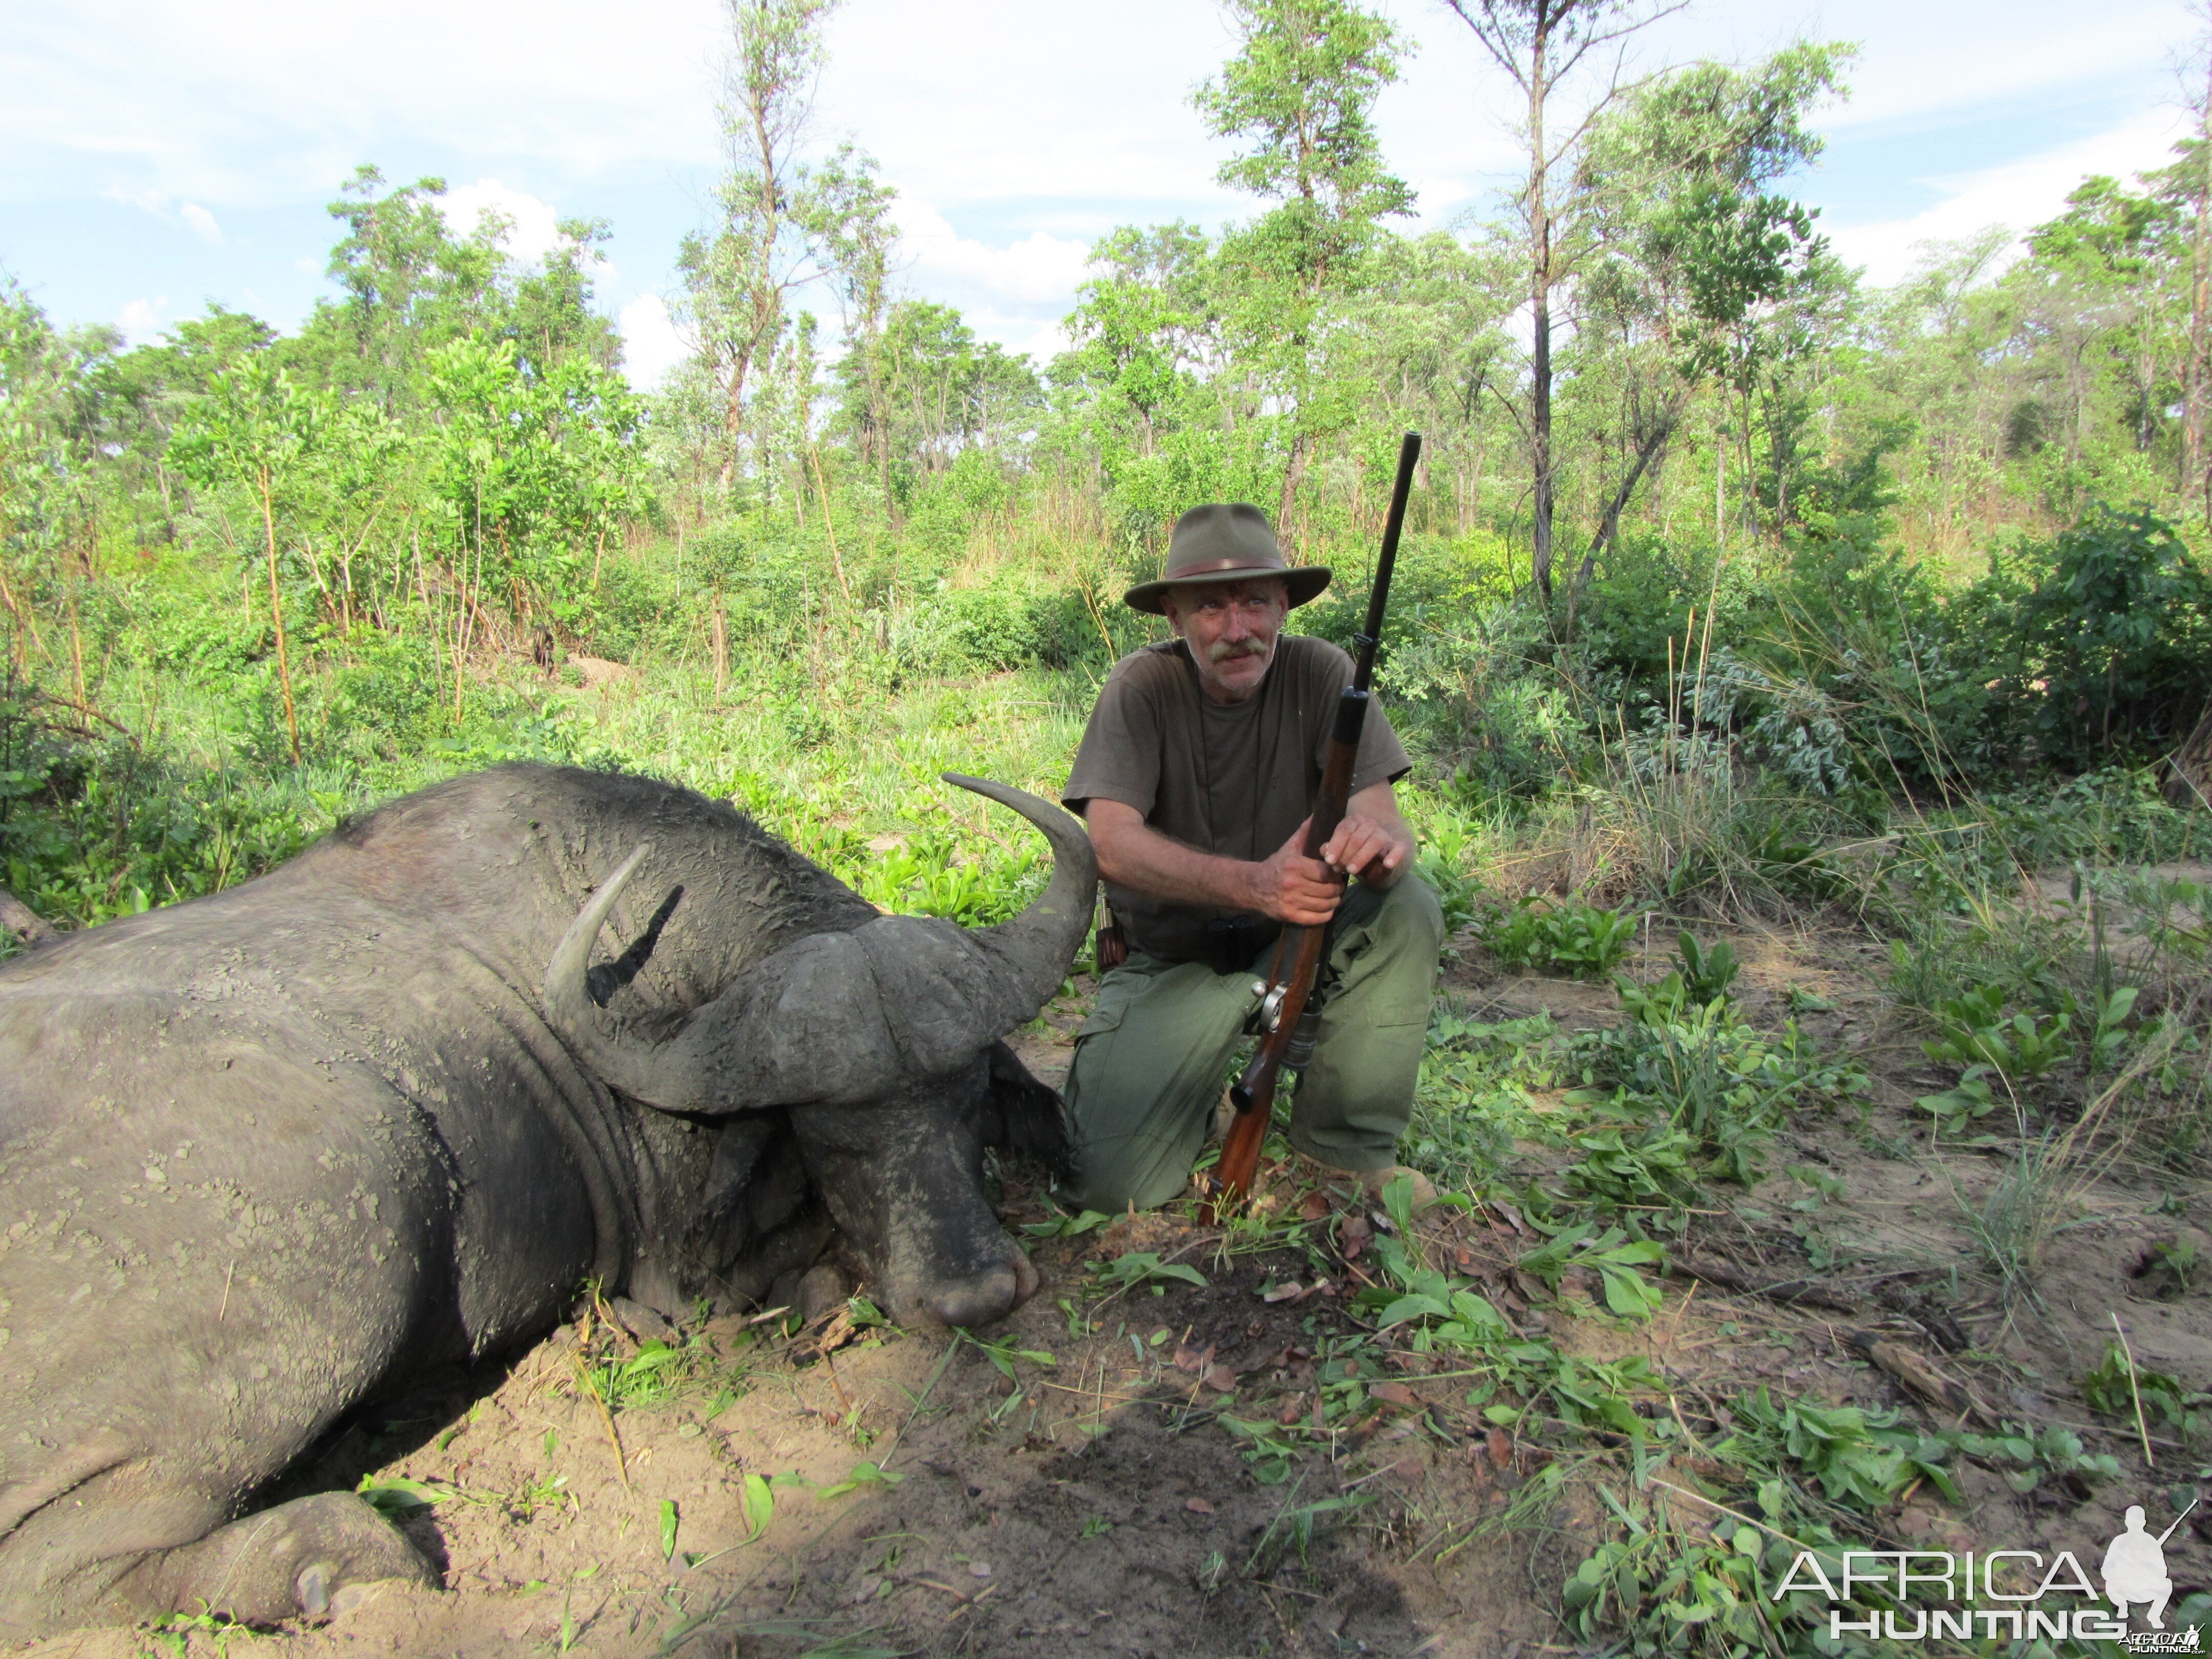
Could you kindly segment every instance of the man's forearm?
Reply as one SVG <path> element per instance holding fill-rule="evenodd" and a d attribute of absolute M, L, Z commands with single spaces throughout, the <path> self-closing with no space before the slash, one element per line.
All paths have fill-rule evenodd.
<path fill-rule="evenodd" d="M 1237 910 L 1262 909 L 1252 889 L 1255 864 L 1200 852 L 1145 824 L 1094 824 L 1092 834 L 1101 872 L 1108 880 L 1152 896 L 1180 903 Z"/>

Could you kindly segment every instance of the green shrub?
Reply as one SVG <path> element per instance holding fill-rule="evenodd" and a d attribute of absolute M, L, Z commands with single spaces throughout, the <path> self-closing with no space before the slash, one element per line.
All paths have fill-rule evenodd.
<path fill-rule="evenodd" d="M 1424 811 L 1416 807 L 1411 811 L 1418 837 L 1417 872 L 1437 895 L 1443 910 L 1448 939 L 1474 919 L 1481 884 L 1471 868 L 1476 828 L 1469 819 L 1447 807 L 1440 806 Z"/>
<path fill-rule="evenodd" d="M 1776 1404 L 1764 1384 L 1754 1393 L 1739 1395 L 1732 1404 L 1738 1427 L 1714 1449 L 1721 1460 L 1760 1469 L 1781 1464 L 1795 1468 L 1818 1485 L 1826 1503 L 1870 1515 L 1893 1502 L 1905 1487 L 1924 1480 L 1956 1502 L 1959 1495 L 1947 1466 L 1950 1449 L 1942 1440 L 1920 1435 L 1901 1425 L 1899 1414 L 1799 1400 Z"/>
<path fill-rule="evenodd" d="M 1554 902 L 1533 896 L 1522 899 L 1511 909 L 1478 902 L 1474 912 L 1477 937 L 1504 963 L 1585 979 L 1601 978 L 1621 961 L 1633 940 L 1638 917 L 1583 903 Z"/>
<path fill-rule="evenodd" d="M 2018 603 L 2014 622 L 2016 653 L 2008 687 L 2043 756 L 2075 769 L 2170 746 L 2186 735 L 2212 700 L 2212 586 L 2173 526 L 2142 507 L 2122 512 L 2100 505 L 2046 549 L 2024 549 L 2019 559 L 2031 572 L 2032 586 Z"/>
<path fill-rule="evenodd" d="M 1853 1061 L 1825 1060 L 1790 1022 L 1779 1036 L 1759 1033 L 1740 1021 L 1732 1002 L 1723 996 L 1701 1006 L 1691 1005 L 1678 975 L 1672 975 L 1674 995 L 1656 997 L 1644 988 L 1620 982 L 1630 1018 L 1616 1028 L 1579 1034 L 1565 1044 L 1565 1065 L 1585 1086 L 1569 1101 L 1648 1122 L 1654 1117 L 1686 1132 L 1717 1176 L 1746 1184 L 1756 1176 L 1773 1128 L 1796 1107 L 1856 1097 L 1869 1086 L 1865 1072 Z"/>

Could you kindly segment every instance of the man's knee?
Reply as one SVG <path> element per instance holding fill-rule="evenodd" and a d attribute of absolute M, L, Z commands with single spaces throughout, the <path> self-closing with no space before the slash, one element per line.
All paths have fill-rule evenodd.
<path fill-rule="evenodd" d="M 1441 951 L 1446 933 L 1441 903 L 1434 890 L 1417 875 L 1407 874 L 1383 893 L 1381 905 L 1370 928 L 1376 944 L 1434 957 Z"/>
<path fill-rule="evenodd" d="M 1180 1196 L 1188 1185 L 1188 1160 L 1182 1169 L 1164 1168 L 1154 1163 L 1140 1167 L 1096 1157 L 1087 1163 L 1079 1152 L 1071 1176 L 1055 1189 L 1062 1202 L 1075 1208 L 1118 1215 L 1132 1208 L 1141 1212 L 1160 1206 Z"/>

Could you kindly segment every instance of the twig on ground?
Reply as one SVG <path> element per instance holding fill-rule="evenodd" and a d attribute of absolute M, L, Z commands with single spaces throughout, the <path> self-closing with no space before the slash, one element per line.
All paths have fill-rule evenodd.
<path fill-rule="evenodd" d="M 604 1397 L 583 1362 L 572 1352 L 567 1357 L 580 1382 L 598 1409 L 615 1456 L 619 1478 L 626 1493 L 632 1490 L 627 1462 L 611 1412 Z"/>
<path fill-rule="evenodd" d="M 2126 1335 L 2115 1310 L 2110 1316 L 2119 1338 L 2127 1367 L 2136 1420 L 2147 1467 L 2154 1469 L 2155 1465 L 2142 1405 L 2136 1366 Z"/>

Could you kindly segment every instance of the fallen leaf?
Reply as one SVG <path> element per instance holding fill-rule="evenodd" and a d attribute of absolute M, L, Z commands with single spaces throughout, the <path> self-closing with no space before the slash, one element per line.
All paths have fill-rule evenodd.
<path fill-rule="evenodd" d="M 1288 1425 L 1296 1423 L 1305 1409 L 1306 1396 L 1301 1394 L 1294 1395 L 1286 1401 L 1279 1413 L 1275 1420 L 1279 1425 Z"/>
<path fill-rule="evenodd" d="M 1348 1263 L 1356 1259 L 1372 1239 L 1372 1228 L 1364 1218 L 1355 1215 L 1345 1221 L 1339 1229 L 1338 1247 L 1340 1255 Z"/>
<path fill-rule="evenodd" d="M 1302 1286 L 1294 1280 L 1286 1280 L 1267 1288 L 1262 1294 L 1262 1301 L 1270 1304 L 1279 1303 L 1300 1297 L 1304 1293 Z"/>
<path fill-rule="evenodd" d="M 1184 1507 L 1188 1511 L 1200 1515 L 1210 1515 L 1214 1513 L 1214 1506 L 1207 1500 L 1201 1497 L 1194 1497 L 1187 1500 Z"/>
<path fill-rule="evenodd" d="M 1176 1369 L 1194 1375 L 1203 1373 L 1212 1363 L 1215 1350 L 1213 1344 L 1201 1351 L 1182 1345 L 1178 1346 L 1173 1362 Z"/>
<path fill-rule="evenodd" d="M 1494 1468 L 1503 1470 L 1510 1467 L 1513 1462 L 1512 1440 L 1502 1428 L 1492 1427 L 1487 1436 L 1486 1448 L 1489 1460 Z"/>
<path fill-rule="evenodd" d="M 1203 1380 L 1206 1386 L 1224 1393 L 1233 1393 L 1236 1387 L 1236 1374 L 1228 1364 L 1218 1364 L 1213 1365 L 1205 1373 Z"/>
<path fill-rule="evenodd" d="M 1319 1220 L 1329 1214 L 1334 1207 L 1327 1193 L 1323 1190 L 1316 1189 L 1306 1194 L 1300 1206 L 1300 1214 L 1303 1219 L 1309 1221 Z"/>
<path fill-rule="evenodd" d="M 1370 1397 L 1407 1408 L 1417 1407 L 1421 1402 L 1407 1384 L 1393 1381 L 1382 1381 L 1370 1384 L 1367 1391 Z"/>
<path fill-rule="evenodd" d="M 989 1578 L 992 1571 L 988 1565 L 981 1561 L 976 1561 L 970 1564 L 969 1571 L 971 1576 L 980 1579 Z"/>

